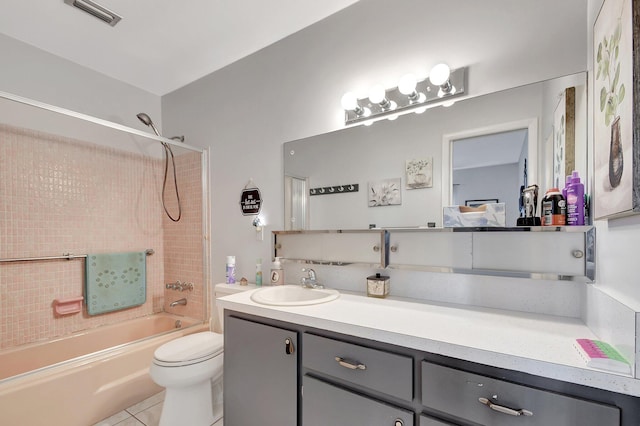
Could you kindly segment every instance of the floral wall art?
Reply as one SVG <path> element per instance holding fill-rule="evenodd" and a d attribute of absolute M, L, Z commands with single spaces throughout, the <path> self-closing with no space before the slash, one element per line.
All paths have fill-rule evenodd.
<path fill-rule="evenodd" d="M 638 160 L 639 154 L 638 128 L 639 122 L 634 119 L 634 109 L 638 109 L 638 82 L 633 82 L 633 71 L 640 69 L 638 62 L 638 45 L 634 46 L 633 26 L 639 25 L 638 10 L 640 0 L 605 0 L 594 26 L 594 138 L 595 173 L 594 184 L 594 218 L 599 219 L 622 215 L 640 211 L 640 177 Z"/>
<path fill-rule="evenodd" d="M 429 188 L 433 186 L 432 172 L 433 162 L 432 158 L 423 158 L 419 159 L 406 160 L 406 183 L 407 189 Z"/>
<path fill-rule="evenodd" d="M 368 199 L 368 203 L 369 207 L 389 206 L 394 205 L 400 205 L 402 201 L 401 186 L 401 178 L 395 178 L 393 179 L 389 179 L 373 182 L 369 182 Z"/>

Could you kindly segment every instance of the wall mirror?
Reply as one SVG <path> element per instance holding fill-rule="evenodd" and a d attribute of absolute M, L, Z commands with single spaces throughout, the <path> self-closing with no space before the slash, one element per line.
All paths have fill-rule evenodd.
<path fill-rule="evenodd" d="M 368 126 L 358 126 L 284 143 L 285 230 L 354 229 L 404 227 L 425 227 L 430 221 L 442 227 L 442 206 L 454 204 L 453 170 L 457 160 L 454 148 L 456 141 L 473 140 L 480 144 L 482 139 L 513 133 L 517 156 L 512 154 L 509 167 L 513 169 L 510 195 L 504 201 L 512 212 L 506 225 L 514 227 L 518 212 L 519 190 L 524 181 L 524 164 L 526 159 L 527 183 L 540 185 L 540 200 L 546 190 L 564 182 L 564 174 L 574 169 L 586 178 L 587 168 L 587 88 L 586 73 L 571 75 L 458 101 L 453 106 L 432 108 L 421 114 L 407 114 L 393 121 L 383 120 Z M 486 184 L 481 192 L 461 195 L 464 201 L 503 199 L 502 190 Z M 476 164 L 474 175 L 484 175 L 486 165 Z M 486 148 L 483 157 L 497 159 L 500 155 Z"/>

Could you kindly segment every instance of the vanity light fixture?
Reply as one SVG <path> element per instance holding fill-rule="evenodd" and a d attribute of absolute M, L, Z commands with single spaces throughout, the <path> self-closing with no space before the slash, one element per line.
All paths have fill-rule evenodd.
<path fill-rule="evenodd" d="M 450 105 L 454 98 L 460 97 L 466 93 L 466 67 L 452 70 L 445 64 L 437 64 L 431 71 L 429 78 L 419 80 L 414 74 L 408 74 L 401 77 L 397 87 L 385 89 L 382 85 L 376 85 L 371 88 L 367 98 L 359 98 L 352 92 L 348 92 L 343 95 L 341 103 L 345 113 L 345 125 L 360 123 L 368 125 L 380 119 L 394 119 L 403 114 L 410 112 L 423 113 L 427 108 L 446 104 Z"/>
<path fill-rule="evenodd" d="M 456 93 L 456 87 L 451 83 L 450 78 L 451 72 L 449 66 L 443 63 L 434 66 L 431 70 L 429 75 L 429 79 L 431 82 L 433 84 L 440 87 L 438 93 L 438 97 L 441 98 L 447 95 L 452 95 Z"/>
<path fill-rule="evenodd" d="M 371 114 L 371 110 L 368 108 L 360 106 L 357 96 L 352 92 L 346 92 L 341 99 L 341 103 L 344 110 L 349 112 L 353 112 L 356 117 L 363 118 L 369 117 Z"/>
<path fill-rule="evenodd" d="M 386 91 L 382 85 L 374 85 L 370 90 L 369 95 L 369 99 L 373 104 L 377 104 L 382 110 L 386 111 L 393 110 L 397 108 L 396 102 L 389 100 L 386 96 Z"/>
<path fill-rule="evenodd" d="M 406 95 L 411 103 L 421 103 L 425 102 L 426 98 L 425 94 L 416 91 L 417 83 L 417 77 L 413 74 L 406 74 L 400 78 L 398 86 L 399 93 Z"/>

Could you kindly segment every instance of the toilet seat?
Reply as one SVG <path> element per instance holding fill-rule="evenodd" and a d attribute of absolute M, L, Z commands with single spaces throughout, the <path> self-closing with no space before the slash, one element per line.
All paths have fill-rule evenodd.
<path fill-rule="evenodd" d="M 177 367 L 190 365 L 199 363 L 215 357 L 223 352 L 223 335 L 207 331 L 193 334 L 178 338 L 162 345 L 155 350 L 154 355 L 153 363 L 159 366 L 170 367 Z"/>

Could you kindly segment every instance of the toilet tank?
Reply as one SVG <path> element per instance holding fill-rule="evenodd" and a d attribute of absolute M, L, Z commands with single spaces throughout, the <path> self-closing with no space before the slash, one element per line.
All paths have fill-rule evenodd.
<path fill-rule="evenodd" d="M 231 284 L 222 283 L 214 285 L 214 297 L 212 305 L 211 327 L 212 331 L 219 333 L 223 332 L 223 309 L 218 309 L 216 299 L 229 295 L 244 291 L 252 290 L 258 287 L 254 284 L 250 284 L 243 286 L 239 284 Z"/>

